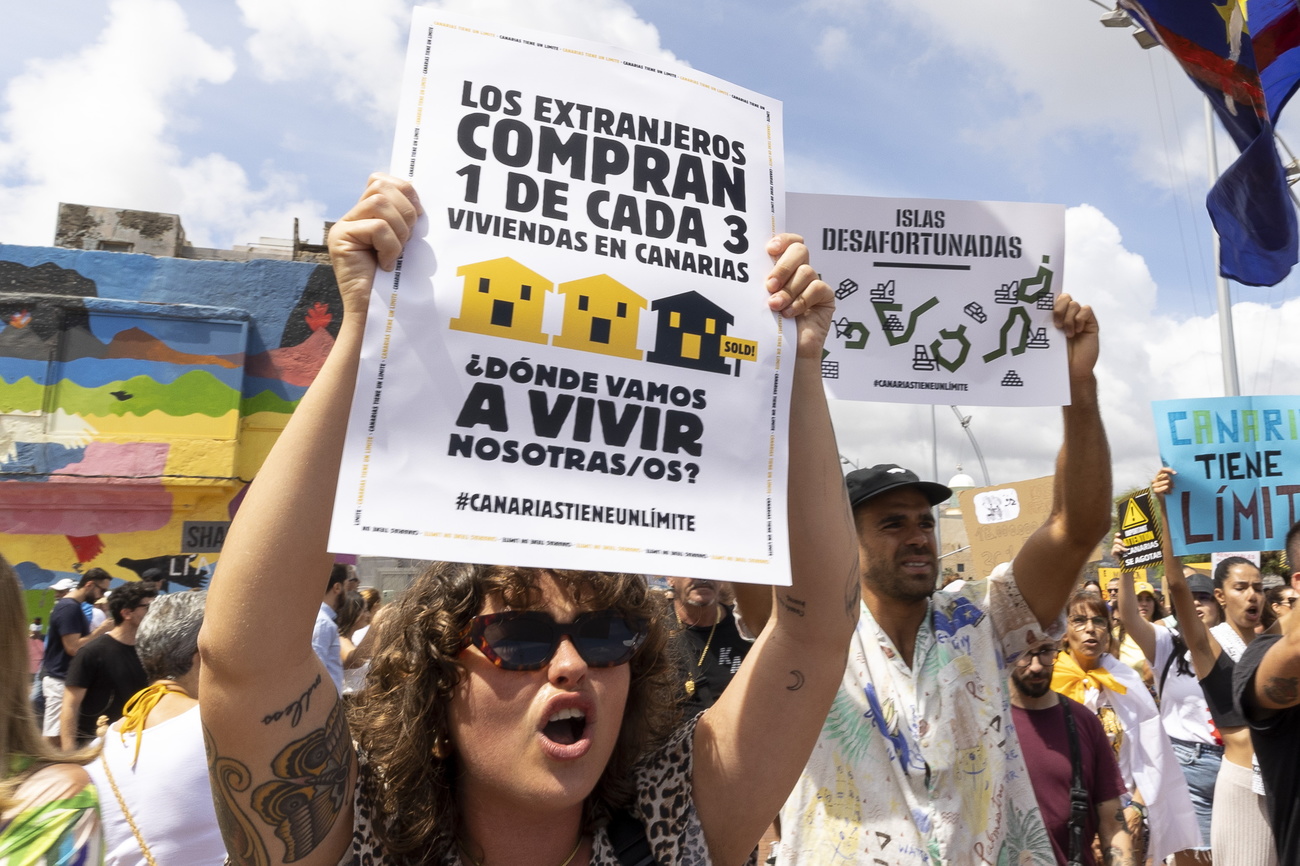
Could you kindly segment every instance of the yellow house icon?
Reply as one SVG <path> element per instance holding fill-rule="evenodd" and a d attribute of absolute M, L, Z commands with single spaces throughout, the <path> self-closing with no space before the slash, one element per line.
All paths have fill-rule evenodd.
<path fill-rule="evenodd" d="M 562 332 L 551 339 L 554 346 L 641 360 L 643 353 L 636 347 L 640 310 L 647 308 L 647 300 L 607 275 L 597 275 L 560 284 L 558 291 L 565 296 Z"/>
<path fill-rule="evenodd" d="M 449 324 L 452 329 L 542 344 L 549 340 L 542 330 L 545 295 L 552 290 L 552 282 L 509 257 L 464 265 L 456 271 L 464 280 L 460 317 L 452 319 Z"/>

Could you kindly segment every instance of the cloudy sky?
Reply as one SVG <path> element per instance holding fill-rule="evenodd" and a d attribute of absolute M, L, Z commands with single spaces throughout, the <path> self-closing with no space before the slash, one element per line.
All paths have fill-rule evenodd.
<path fill-rule="evenodd" d="M 710 0 L 445 0 L 433 6 L 615 44 L 679 61 L 784 101 L 788 188 L 800 192 L 1054 202 L 1068 206 L 1065 288 L 1097 309 L 1104 330 L 1100 380 L 1119 489 L 1145 483 L 1158 466 L 1149 401 L 1223 394 L 1205 194 L 1207 185 L 1203 107 L 1196 91 L 1161 49 L 1142 51 L 1126 31 L 1101 27 L 1092 0 L 1009 0 L 993 5 L 954 0 Z M 368 172 L 387 167 L 397 86 L 411 3 L 399 0 L 81 0 L 75 17 L 53 15 L 40 4 L 12 4 L 0 34 L 0 242 L 49 245 L 59 201 L 178 213 L 194 244 L 227 247 L 263 236 L 288 237 L 297 216 L 309 238 L 348 208 Z M 1295 394 L 1300 354 L 1284 336 L 1300 332 L 1295 276 L 1272 290 L 1236 287 L 1234 312 L 1242 394 Z M 842 453 L 859 463 L 901 462 L 929 475 L 932 441 L 928 407 L 843 403 L 835 408 Z M 1049 474 L 1060 435 L 1059 411 L 965 407 L 996 483 Z M 960 462 L 978 478 L 974 453 L 949 409 L 938 412 L 938 473 L 944 482 Z M 1300 148 L 1300 108 L 1281 133 Z M 1236 152 L 1221 135 L 1221 163 Z"/>

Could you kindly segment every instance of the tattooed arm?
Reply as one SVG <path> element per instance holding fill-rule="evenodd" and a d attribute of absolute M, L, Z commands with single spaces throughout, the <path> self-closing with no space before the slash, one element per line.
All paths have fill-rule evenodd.
<path fill-rule="evenodd" d="M 1106 866 L 1137 866 L 1134 857 L 1132 838 L 1119 797 L 1100 803 L 1096 809 L 1099 842 Z"/>
<path fill-rule="evenodd" d="M 1243 692 L 1238 688 L 1242 706 L 1248 717 L 1254 720 L 1263 720 L 1278 711 L 1300 705 L 1300 629 L 1292 627 L 1288 632 L 1269 646 L 1254 671 L 1251 685 Z M 1250 675 L 1249 666 L 1250 655 L 1244 655 L 1238 665 L 1234 682 L 1243 675 Z"/>
<path fill-rule="evenodd" d="M 332 563 L 325 544 L 370 290 L 377 267 L 392 268 L 419 213 L 412 189 L 395 178 L 375 174 L 360 201 L 330 232 L 330 252 L 343 303 L 343 319 L 332 351 L 265 462 L 233 522 L 209 596 L 200 645 L 202 659 L 200 701 L 215 801 L 225 840 L 235 864 L 337 864 L 351 838 L 355 757 L 338 697 L 311 645 L 311 634 Z"/>
<path fill-rule="evenodd" d="M 693 779 L 696 805 L 714 863 L 744 862 L 785 800 L 811 752 L 844 671 L 848 642 L 858 618 L 858 568 L 854 533 L 820 371 L 821 350 L 834 308 L 833 294 L 807 263 L 807 249 L 796 235 L 783 235 L 769 243 L 768 252 L 779 258 L 768 282 L 769 307 L 794 320 L 798 334 L 797 358 L 794 364 L 789 433 L 785 447 L 789 456 L 788 520 L 792 570 L 790 586 L 776 587 L 769 620 L 734 680 L 696 728 Z M 754 604 L 741 603 L 747 618 L 753 614 Z"/>

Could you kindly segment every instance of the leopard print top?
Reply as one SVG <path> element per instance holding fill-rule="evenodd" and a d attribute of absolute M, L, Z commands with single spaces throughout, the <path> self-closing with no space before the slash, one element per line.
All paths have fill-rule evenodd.
<path fill-rule="evenodd" d="M 631 811 L 646 827 L 648 840 L 657 863 L 663 866 L 708 866 L 711 862 L 691 794 L 692 743 L 697 716 L 679 727 L 659 749 L 644 758 L 635 771 L 637 792 Z M 355 826 L 351 849 L 340 862 L 340 866 L 385 866 L 388 862 L 373 831 L 374 805 L 362 794 L 366 786 L 358 783 L 356 787 L 355 810 Z M 603 827 L 595 832 L 590 866 L 621 866 Z M 436 866 L 462 866 L 458 854 L 452 851 Z M 359 773 L 369 772 L 363 757 L 359 756 Z M 753 866 L 757 861 L 755 851 L 745 866 Z"/>

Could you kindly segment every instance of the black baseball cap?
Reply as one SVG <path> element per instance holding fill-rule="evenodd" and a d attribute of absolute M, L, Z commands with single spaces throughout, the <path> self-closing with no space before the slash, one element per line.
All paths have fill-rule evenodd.
<path fill-rule="evenodd" d="M 1189 589 L 1193 594 L 1200 593 L 1213 595 L 1214 586 L 1211 578 L 1198 572 L 1187 576 L 1186 581 Z"/>
<path fill-rule="evenodd" d="M 860 504 L 882 493 L 902 486 L 915 486 L 933 506 L 945 501 L 953 495 L 951 489 L 943 485 L 933 482 L 921 481 L 916 474 L 895 464 L 878 464 L 869 468 L 854 470 L 846 476 L 845 481 L 851 508 L 855 508 Z"/>

